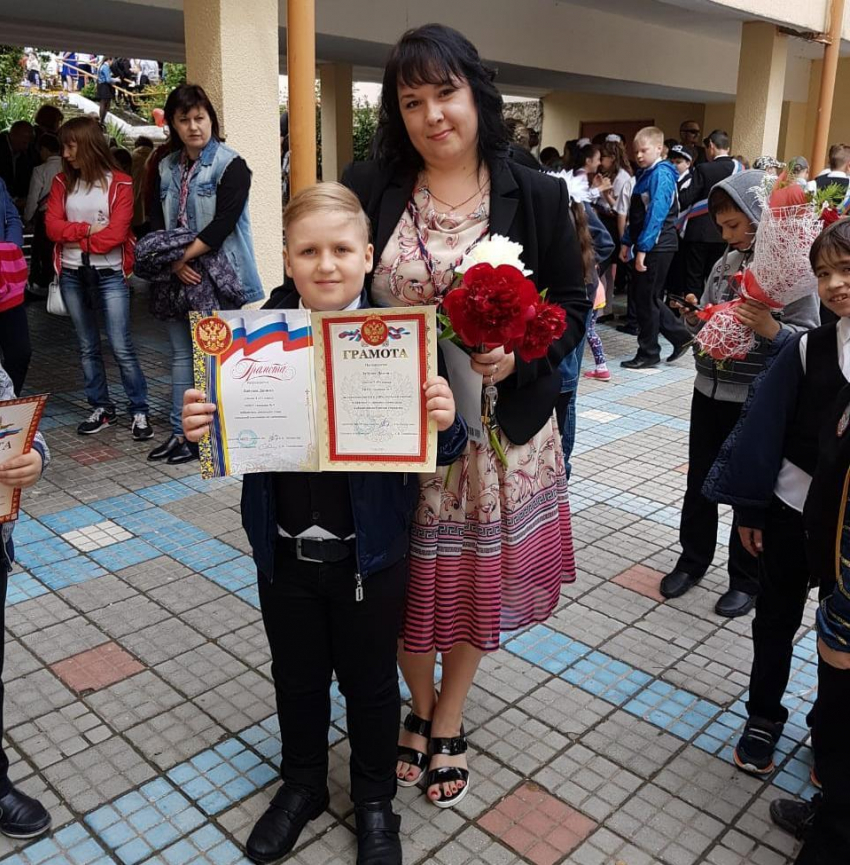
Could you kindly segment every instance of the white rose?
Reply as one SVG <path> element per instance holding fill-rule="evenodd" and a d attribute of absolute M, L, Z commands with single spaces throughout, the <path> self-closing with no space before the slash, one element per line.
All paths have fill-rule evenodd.
<path fill-rule="evenodd" d="M 525 269 L 521 256 L 523 251 L 522 245 L 500 235 L 493 235 L 490 239 L 483 241 L 475 246 L 464 258 L 460 265 L 456 269 L 456 273 L 461 274 L 476 264 L 487 263 L 495 268 L 501 265 L 509 265 L 518 269 L 527 277 L 533 272 Z"/>

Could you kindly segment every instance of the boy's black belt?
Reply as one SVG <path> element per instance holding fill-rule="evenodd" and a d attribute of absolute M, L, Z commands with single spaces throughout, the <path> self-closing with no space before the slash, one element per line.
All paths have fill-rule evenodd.
<path fill-rule="evenodd" d="M 278 542 L 284 550 L 294 555 L 297 560 L 323 563 L 337 563 L 345 561 L 355 556 L 355 540 L 296 538 L 279 537 Z"/>

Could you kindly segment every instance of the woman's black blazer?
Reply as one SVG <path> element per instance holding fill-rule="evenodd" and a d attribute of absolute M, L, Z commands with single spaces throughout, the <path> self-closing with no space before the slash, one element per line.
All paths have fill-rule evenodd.
<path fill-rule="evenodd" d="M 567 187 L 562 181 L 501 158 L 491 165 L 490 233 L 505 236 L 523 246 L 522 260 L 539 290 L 548 289 L 547 299 L 563 306 L 567 313 L 568 328 L 562 338 L 551 347 L 546 357 L 527 363 L 516 357 L 516 372 L 498 385 L 497 420 L 510 441 L 521 445 L 531 439 L 551 417 L 560 389 L 561 377 L 557 365 L 579 342 L 584 335 L 587 315 L 590 305 L 585 288 L 581 253 L 570 211 Z M 371 222 L 375 248 L 375 262 L 379 260 L 413 192 L 416 176 L 395 172 L 374 161 L 350 164 L 341 180 L 356 193 Z M 366 288 L 371 289 L 371 277 Z"/>

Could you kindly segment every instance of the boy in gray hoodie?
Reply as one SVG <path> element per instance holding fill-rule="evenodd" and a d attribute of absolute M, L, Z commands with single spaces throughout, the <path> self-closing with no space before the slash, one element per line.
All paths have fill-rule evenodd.
<path fill-rule="evenodd" d="M 817 297 L 813 295 L 798 300 L 776 313 L 757 301 L 748 300 L 737 308 L 737 319 L 753 329 L 757 336 L 755 348 L 743 359 L 718 362 L 695 348 L 696 378 L 691 410 L 687 487 L 680 520 L 681 555 L 673 571 L 662 579 L 660 591 L 667 598 L 681 597 L 701 580 L 713 561 L 717 541 L 718 505 L 701 495 L 704 481 L 725 440 L 736 424 L 751 384 L 762 369 L 768 356 L 795 332 L 809 330 L 819 325 Z M 762 170 L 748 170 L 724 179 L 712 188 L 708 200 L 709 212 L 727 244 L 726 251 L 710 273 L 701 300 L 701 305 L 725 303 L 737 297 L 734 278 L 752 260 L 756 229 L 761 216 L 761 206 L 755 192 L 762 185 L 765 174 Z M 715 605 L 716 614 L 730 618 L 744 615 L 752 609 L 758 590 L 758 560 L 745 551 L 733 521 L 728 554 L 729 588 Z M 695 336 L 704 323 L 693 312 L 685 310 L 684 322 Z M 694 294 L 685 298 L 692 303 L 698 303 Z"/>

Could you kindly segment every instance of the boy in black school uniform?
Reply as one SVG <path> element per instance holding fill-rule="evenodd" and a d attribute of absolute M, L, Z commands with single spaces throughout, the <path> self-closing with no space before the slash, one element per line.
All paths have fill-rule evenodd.
<path fill-rule="evenodd" d="M 850 739 L 848 735 L 847 710 L 850 705 L 850 495 L 850 389 L 850 385 L 842 391 L 821 431 L 819 459 L 804 511 L 810 571 L 819 588 L 820 602 L 816 620 L 819 652 L 817 701 L 811 715 L 813 752 L 822 791 L 809 802 L 790 799 L 775 799 L 769 808 L 773 822 L 806 842 L 796 858 L 796 865 L 837 865 L 846 861 L 850 845 Z M 850 244 L 835 255 L 837 283 L 850 298 L 850 248 Z"/>
<path fill-rule="evenodd" d="M 637 133 L 634 140 L 635 157 L 640 169 L 630 202 L 629 222 L 621 242 L 620 260 L 626 264 L 634 251 L 634 275 L 632 287 L 638 326 L 638 349 L 635 357 L 620 364 L 626 369 L 642 369 L 656 366 L 660 361 L 659 330 L 673 345 L 673 352 L 666 360 L 673 362 L 684 354 L 691 340 L 690 333 L 663 300 L 667 275 L 678 247 L 676 224 L 679 210 L 677 192 L 678 171 L 671 163 L 663 159 L 664 137 L 662 130 L 655 127 L 645 127 Z"/>
<path fill-rule="evenodd" d="M 283 783 L 249 836 L 245 851 L 256 862 L 271 862 L 291 851 L 306 822 L 322 814 L 329 800 L 327 785 L 331 677 L 335 670 L 346 702 L 351 751 L 351 795 L 355 806 L 358 840 L 358 865 L 401 865 L 400 820 L 390 806 L 396 790 L 397 732 L 401 716 L 396 653 L 408 573 L 409 527 L 419 493 L 417 478 L 397 473 L 248 473 L 243 480 L 242 517 L 257 566 L 261 609 L 270 646 L 282 745 L 281 775 Z M 291 200 L 284 214 L 286 271 L 298 292 L 276 289 L 266 307 L 338 310 L 363 306 L 363 280 L 373 265 L 368 220 L 353 193 L 339 183 L 322 183 L 302 191 Z M 425 383 L 428 414 L 439 426 L 438 464 L 450 464 L 462 453 L 468 440 L 465 422 L 456 415 L 453 397 L 445 379 L 437 376 Z M 207 430 L 215 408 L 199 391 L 189 390 L 184 397 L 184 428 L 188 439 L 197 441 Z"/>
<path fill-rule="evenodd" d="M 752 627 L 754 654 L 747 705 L 748 721 L 733 754 L 737 767 L 753 775 L 769 775 L 774 769 L 773 753 L 789 714 L 781 702 L 789 679 L 794 639 L 801 624 L 812 572 L 807 557 L 803 512 L 819 456 L 819 434 L 838 395 L 850 380 L 850 293 L 832 274 L 836 248 L 850 248 L 850 220 L 844 219 L 827 228 L 813 244 L 810 255 L 821 301 L 840 318 L 786 342 L 755 385 L 738 425 L 723 447 L 704 488 L 708 498 L 733 505 L 738 523 L 738 533 L 745 549 L 760 560 L 760 588 Z"/>

